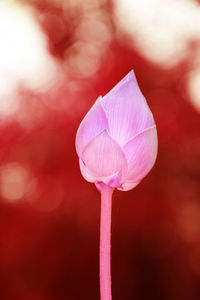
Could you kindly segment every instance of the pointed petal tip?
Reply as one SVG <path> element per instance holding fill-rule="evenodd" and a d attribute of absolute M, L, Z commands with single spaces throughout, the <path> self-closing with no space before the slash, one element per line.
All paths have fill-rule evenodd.
<path fill-rule="evenodd" d="M 120 84 L 121 83 L 122 84 L 128 82 L 132 80 L 136 83 L 137 83 L 136 77 L 134 72 L 133 69 L 126 75 L 126 76 L 122 78 L 122 80 L 118 83 Z"/>
<path fill-rule="evenodd" d="M 133 69 L 121 79 L 107 94 L 102 97 L 100 96 L 99 98 L 101 97 L 101 99 L 102 99 L 109 94 L 112 94 L 112 92 L 117 90 L 118 89 L 124 84 L 130 81 L 133 81 L 138 85 L 135 74 L 133 70 Z"/>
<path fill-rule="evenodd" d="M 100 178 L 110 176 L 115 173 L 120 171 L 121 169 L 125 170 L 127 168 L 126 159 L 120 146 L 111 138 L 106 129 L 105 129 L 90 142 L 85 148 L 82 154 L 82 158 L 84 161 L 88 169 L 94 174 L 96 178 Z"/>
<path fill-rule="evenodd" d="M 154 125 L 154 122 L 152 114 L 144 96 L 142 94 L 138 85 L 135 80 L 133 80 L 134 73 L 130 72 L 117 86 L 106 95 L 105 95 L 101 101 L 101 104 L 107 117 L 109 129 L 109 133 L 120 145 L 124 145 L 130 138 L 138 133 L 151 126 Z M 127 78 L 130 77 L 130 79 Z"/>
<path fill-rule="evenodd" d="M 133 69 L 127 74 L 128 80 L 133 80 L 137 82 L 135 74 L 133 70 Z"/>

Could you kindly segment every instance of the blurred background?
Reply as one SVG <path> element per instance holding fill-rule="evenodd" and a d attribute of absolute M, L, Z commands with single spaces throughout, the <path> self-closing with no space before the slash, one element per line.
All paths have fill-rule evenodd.
<path fill-rule="evenodd" d="M 80 174 L 74 143 L 76 131 L 81 120 L 99 95 L 104 95 L 133 68 L 140 87 L 148 102 L 157 123 L 159 142 L 159 151 L 156 165 L 148 176 L 131 192 L 114 192 L 112 228 L 112 265 L 113 299 L 140 300 L 200 300 L 200 135 L 200 1 L 196 0 L 51 0 L 0 0 L 0 300 L 56 300 L 99 299 L 98 262 L 100 203 L 100 195 L 93 184 L 87 183 Z"/>

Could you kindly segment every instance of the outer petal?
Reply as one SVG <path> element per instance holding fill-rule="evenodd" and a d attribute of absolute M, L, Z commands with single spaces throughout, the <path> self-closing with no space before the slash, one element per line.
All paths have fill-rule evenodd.
<path fill-rule="evenodd" d="M 81 158 L 79 158 L 79 164 L 82 175 L 85 179 L 86 180 L 89 182 L 95 182 L 95 177 L 87 168 Z"/>
<path fill-rule="evenodd" d="M 134 136 L 140 132 L 154 125 L 153 117 L 144 97 L 141 92 L 135 79 L 132 79 L 132 75 L 126 80 L 122 80 L 122 83 L 118 84 L 117 86 L 101 99 L 102 106 L 106 114 L 108 120 L 109 130 L 109 134 L 121 145 L 123 145 Z"/>
<path fill-rule="evenodd" d="M 79 157 L 81 157 L 81 155 L 86 145 L 97 135 L 105 129 L 108 129 L 108 122 L 104 111 L 101 105 L 100 100 L 100 96 L 95 103 L 86 115 L 82 121 L 78 129 L 76 136 L 76 149 Z"/>
<path fill-rule="evenodd" d="M 115 174 L 110 175 L 112 176 L 102 177 L 98 177 L 93 174 L 88 170 L 86 166 L 82 160 L 83 159 L 79 159 L 79 163 L 81 172 L 83 176 L 87 181 L 91 182 L 95 182 L 96 185 L 99 190 L 102 182 L 109 185 L 109 186 L 114 187 L 119 187 L 121 183 L 120 182 L 121 178 L 121 174 L 118 172 Z"/>
<path fill-rule="evenodd" d="M 118 190 L 124 191 L 128 191 L 132 189 L 139 184 L 139 182 L 135 183 L 136 182 L 126 182 L 122 184 L 121 187 L 118 188 Z"/>
<path fill-rule="evenodd" d="M 105 130 L 97 136 L 88 144 L 83 152 L 82 158 L 86 167 L 91 173 L 95 175 L 96 178 L 100 178 L 109 176 L 114 175 L 118 172 L 124 172 L 127 170 L 127 166 L 126 159 L 123 152 L 120 147 L 108 134 L 106 130 Z"/>
<path fill-rule="evenodd" d="M 150 128 L 141 133 L 134 138 L 129 141 L 123 148 L 127 161 L 128 165 L 128 170 L 127 177 L 125 181 L 125 182 L 129 182 L 131 181 L 136 183 L 146 176 L 146 174 L 150 171 L 154 164 L 156 159 L 157 153 L 157 135 L 156 126 L 154 126 Z"/>
<path fill-rule="evenodd" d="M 118 89 L 122 84 L 131 80 L 132 80 L 136 81 L 134 82 L 137 83 L 136 77 L 134 71 L 132 70 L 122 79 L 121 79 L 119 83 L 113 87 L 109 93 L 108 92 L 107 96 L 110 92 L 111 94 L 114 89 Z"/>

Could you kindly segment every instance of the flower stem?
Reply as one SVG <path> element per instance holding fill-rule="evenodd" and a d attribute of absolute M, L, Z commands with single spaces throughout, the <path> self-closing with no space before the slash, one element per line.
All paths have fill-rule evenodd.
<path fill-rule="evenodd" d="M 102 186 L 101 193 L 101 209 L 100 232 L 100 285 L 100 290 L 101 300 L 111 300 L 112 298 L 111 285 L 111 221 L 112 199 L 112 194 L 114 189 L 108 186 L 103 184 Z"/>

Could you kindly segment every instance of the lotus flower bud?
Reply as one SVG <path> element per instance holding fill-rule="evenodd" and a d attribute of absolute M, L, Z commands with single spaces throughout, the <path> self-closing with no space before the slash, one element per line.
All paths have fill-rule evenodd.
<path fill-rule="evenodd" d="M 87 181 L 95 183 L 99 189 L 102 183 L 114 188 L 126 191 L 135 187 L 147 174 L 153 166 L 157 155 L 157 135 L 156 126 L 151 112 L 143 95 L 140 90 L 133 71 L 126 75 L 110 92 L 103 97 L 98 98 L 79 126 L 76 137 L 76 148 L 79 158 L 79 162 L 82 175 Z"/>

